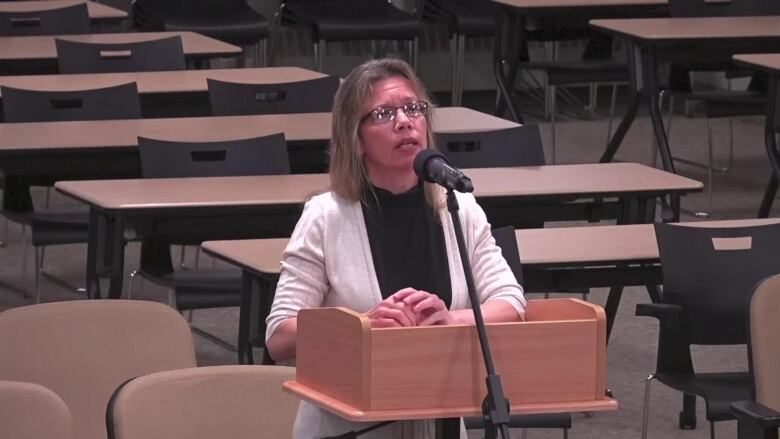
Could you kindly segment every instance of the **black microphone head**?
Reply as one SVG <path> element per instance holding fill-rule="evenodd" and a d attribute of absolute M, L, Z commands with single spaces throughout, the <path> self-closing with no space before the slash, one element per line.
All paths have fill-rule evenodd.
<path fill-rule="evenodd" d="M 424 181 L 431 182 L 436 182 L 428 174 L 426 169 L 430 161 L 436 158 L 440 158 L 446 162 L 446 158 L 440 153 L 431 149 L 423 149 L 415 157 L 413 165 L 416 175 Z"/>

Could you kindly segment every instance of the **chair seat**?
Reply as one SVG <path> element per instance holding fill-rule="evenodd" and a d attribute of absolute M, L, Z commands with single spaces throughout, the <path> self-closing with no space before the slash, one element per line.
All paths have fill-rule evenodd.
<path fill-rule="evenodd" d="M 213 38 L 233 44 L 242 45 L 250 45 L 269 36 L 269 25 L 266 19 L 249 7 L 248 7 L 242 10 L 223 12 L 211 15 L 181 15 L 162 17 L 163 28 L 167 31 L 191 31 L 203 34 Z"/>
<path fill-rule="evenodd" d="M 766 107 L 767 99 L 765 92 L 751 91 L 706 91 L 698 92 L 684 93 L 680 95 L 684 100 L 705 102 L 705 117 L 712 118 L 757 115 L 764 115 Z"/>
<path fill-rule="evenodd" d="M 547 75 L 549 84 L 555 86 L 584 83 L 597 82 L 624 82 L 629 80 L 629 72 L 625 63 L 611 59 L 605 59 L 603 60 L 588 60 L 564 62 L 556 61 L 541 61 L 524 63 L 522 68 L 532 70 L 544 70 Z"/>
<path fill-rule="evenodd" d="M 499 9 L 495 3 L 488 1 L 460 0 L 449 0 L 439 5 L 434 0 L 430 7 L 438 11 L 437 16 L 443 18 L 445 16 L 450 33 L 461 35 L 468 37 L 482 37 L 493 36 L 496 30 L 496 19 Z"/>
<path fill-rule="evenodd" d="M 141 272 L 142 276 L 152 282 L 174 290 L 176 297 L 176 308 L 180 310 L 235 306 L 240 306 L 242 279 L 241 270 L 176 270 L 171 273 L 156 273 L 146 270 Z"/>
<path fill-rule="evenodd" d="M 416 16 L 400 10 L 382 1 L 353 1 L 343 0 L 338 7 L 334 7 L 332 2 L 324 2 L 314 1 L 302 3 L 294 3 L 285 5 L 285 19 L 294 23 L 307 25 L 313 28 L 316 40 L 336 41 L 343 40 L 411 40 L 418 36 L 422 29 L 422 24 Z"/>
<path fill-rule="evenodd" d="M 29 227 L 32 231 L 32 242 L 34 246 L 38 246 L 83 243 L 88 240 L 88 232 L 89 214 L 85 211 L 48 211 L 44 210 L 25 213 L 4 212 L 3 214 L 12 221 Z"/>
<path fill-rule="evenodd" d="M 708 421 L 714 422 L 735 419 L 730 409 L 731 402 L 747 399 L 751 399 L 751 375 L 746 372 L 730 372 L 726 373 L 698 373 L 694 375 L 674 375 L 658 374 L 657 377 L 659 381 L 670 387 L 685 393 L 697 395 L 704 399 L 706 403 L 706 416 Z"/>

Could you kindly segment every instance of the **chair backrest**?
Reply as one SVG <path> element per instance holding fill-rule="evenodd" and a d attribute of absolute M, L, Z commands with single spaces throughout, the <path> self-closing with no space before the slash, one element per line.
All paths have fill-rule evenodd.
<path fill-rule="evenodd" d="M 5 122 L 29 122 L 120 119 L 135 119 L 141 117 L 140 99 L 135 82 L 111 87 L 74 91 L 49 91 L 27 90 L 3 86 L 0 87 Z"/>
<path fill-rule="evenodd" d="M 97 73 L 186 70 L 186 64 L 181 37 L 177 36 L 154 40 L 124 43 L 94 43 L 78 42 L 60 39 L 55 39 L 59 69 L 59 73 L 65 74 L 78 73 Z"/>
<path fill-rule="evenodd" d="M 522 267 L 519 255 L 519 251 L 514 226 L 503 226 L 505 227 L 495 228 L 491 231 L 497 245 L 501 250 L 504 258 L 515 276 L 518 283 L 522 285 L 523 279 Z"/>
<path fill-rule="evenodd" d="M 138 139 L 142 170 L 142 177 L 147 178 L 195 177 L 257 175 L 289 174 L 290 170 L 286 141 L 283 134 L 280 133 L 257 138 L 211 142 L 180 142 L 143 138 Z"/>
<path fill-rule="evenodd" d="M 86 2 L 61 8 L 36 11 L 14 12 L 0 12 L 0 36 L 58 35 L 69 34 L 85 34 L 90 32 L 90 21 Z"/>
<path fill-rule="evenodd" d="M 270 438 L 291 438 L 298 405 L 297 399 L 283 392 L 281 388 L 282 382 L 295 378 L 295 369 L 291 367 L 273 366 L 214 366 L 162 372 L 136 378 L 117 390 L 107 410 L 106 421 L 110 439 L 158 439 L 181 438 L 193 439 L 265 437 Z"/>
<path fill-rule="evenodd" d="M 461 168 L 488 167 L 529 166 L 537 166 L 545 164 L 543 148 L 538 126 L 534 125 L 528 125 L 499 130 L 475 132 L 453 133 L 436 133 L 436 141 L 437 147 L 448 159 L 454 165 Z"/>
<path fill-rule="evenodd" d="M 269 84 L 254 84 L 227 82 L 212 79 L 208 79 L 208 87 L 213 116 L 257 114 L 269 114 L 331 112 L 333 103 L 333 98 L 340 84 L 339 78 L 334 75 L 305 81 Z"/>
<path fill-rule="evenodd" d="M 751 298 L 749 315 L 750 349 L 750 366 L 754 380 L 756 401 L 776 411 L 780 411 L 780 359 L 780 320 L 777 315 L 780 308 L 780 275 L 774 275 L 764 280 L 756 286 Z"/>
<path fill-rule="evenodd" d="M 670 224 L 654 224 L 663 274 L 663 302 L 680 305 L 683 309 L 681 325 L 687 330 L 690 344 L 742 344 L 747 342 L 746 331 L 746 319 L 751 292 L 755 284 L 766 277 L 780 272 L 780 260 L 777 256 L 777 250 L 780 246 L 780 224 L 732 228 L 683 226 Z"/>
<path fill-rule="evenodd" d="M 56 394 L 50 390 L 38 384 L 26 382 L 0 380 L 0 437 L 18 439 L 72 439 L 72 418 L 69 410 L 64 401 Z"/>
<path fill-rule="evenodd" d="M 134 377 L 160 371 L 192 367 L 196 366 L 193 339 L 187 321 L 172 308 L 157 302 L 113 300 L 109 301 L 85 300 L 50 303 L 14 308 L 0 313 L 0 379 L 37 383 L 53 391 L 65 402 L 73 416 L 74 437 L 81 439 L 105 439 L 105 409 L 111 395 L 118 385 Z"/>

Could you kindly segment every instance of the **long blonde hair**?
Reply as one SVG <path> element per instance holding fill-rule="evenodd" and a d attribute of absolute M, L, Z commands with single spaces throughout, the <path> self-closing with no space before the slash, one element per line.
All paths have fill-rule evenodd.
<path fill-rule="evenodd" d="M 372 96 L 372 85 L 378 81 L 400 76 L 408 80 L 417 98 L 430 103 L 431 99 L 424 86 L 408 63 L 399 59 L 386 58 L 370 60 L 354 68 L 342 83 L 334 98 L 330 155 L 330 177 L 332 190 L 341 197 L 353 201 L 363 201 L 366 193 L 373 190 L 362 157 L 359 153 L 360 147 L 359 127 L 365 111 L 365 106 Z M 433 184 L 425 183 L 425 191 L 429 204 L 437 208 L 440 204 L 441 193 Z M 430 109 L 425 116 L 427 129 L 427 147 L 435 149 Z"/>

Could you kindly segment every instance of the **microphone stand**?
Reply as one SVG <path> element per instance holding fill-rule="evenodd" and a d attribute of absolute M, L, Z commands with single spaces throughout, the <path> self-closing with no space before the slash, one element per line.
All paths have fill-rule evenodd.
<path fill-rule="evenodd" d="M 486 383 L 487 393 L 482 405 L 482 412 L 485 434 L 485 439 L 497 439 L 497 433 L 500 429 L 502 439 L 510 439 L 508 423 L 509 423 L 509 401 L 505 398 L 499 375 L 497 375 L 495 369 L 484 322 L 467 252 L 463 232 L 458 213 L 459 207 L 453 188 L 447 187 L 447 207 L 452 219 L 457 240 L 461 261 L 466 279 L 468 291 L 474 315 L 478 337 L 482 352 L 487 374 Z"/>

